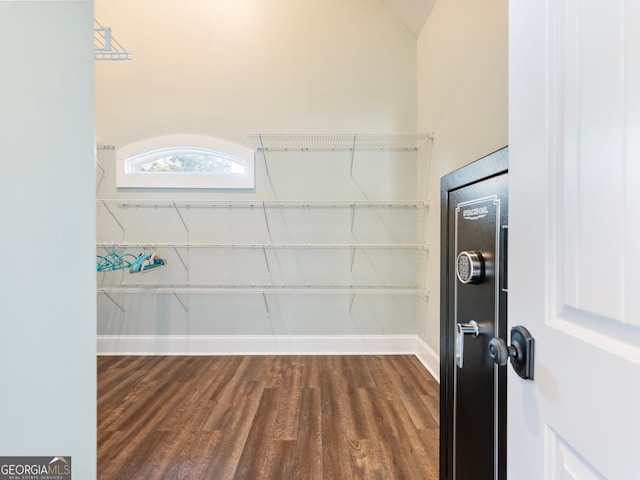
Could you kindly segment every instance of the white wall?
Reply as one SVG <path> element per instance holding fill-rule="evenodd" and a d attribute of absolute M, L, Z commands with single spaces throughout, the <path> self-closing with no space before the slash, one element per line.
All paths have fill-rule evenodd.
<path fill-rule="evenodd" d="M 508 63 L 507 0 L 491 0 L 480 2 L 473 0 L 438 0 L 418 39 L 418 131 L 435 131 L 427 195 L 431 206 L 427 226 L 427 241 L 430 245 L 427 287 L 431 292 L 426 316 L 418 327 L 418 333 L 434 350 L 439 351 L 440 217 L 440 178 L 450 172 L 498 149 L 507 145 L 507 89 Z"/>
<path fill-rule="evenodd" d="M 92 1 L 65 1 L 23 2 L 0 2 L 0 30 L 3 39 L 2 58 L 0 125 L 0 144 L 2 148 L 2 173 L 0 177 L 0 202 L 2 266 L 0 276 L 0 456 L 72 456 L 73 478 L 95 479 L 96 374 L 95 369 L 95 275 L 93 271 L 95 232 L 93 143 L 94 139 L 93 9 Z"/>
<path fill-rule="evenodd" d="M 438 0 L 418 40 L 382 3 L 355 0 L 326 2 L 313 6 L 292 0 L 199 2 L 151 1 L 97 0 L 97 18 L 114 29 L 114 36 L 135 55 L 133 63 L 99 63 L 97 85 L 98 135 L 115 146 L 158 135 L 180 132 L 211 135 L 246 144 L 246 134 L 260 132 L 344 132 L 433 131 L 435 136 L 430 172 L 417 172 L 429 178 L 426 198 L 431 204 L 425 239 L 430 245 L 428 274 L 419 280 L 431 291 L 428 306 L 419 305 L 417 333 L 435 350 L 439 350 L 439 181 L 447 173 L 507 144 L 507 1 Z M 256 198 L 272 195 L 268 181 L 258 173 Z M 144 197 L 150 193 L 114 190 L 112 195 Z M 420 183 L 399 179 L 393 190 L 404 184 L 421 192 Z M 186 30 L 180 27 L 185 18 L 196 19 Z M 109 179 L 104 179 L 102 197 L 108 189 Z M 174 197 L 195 196 L 174 191 Z M 205 192 L 198 198 L 218 198 Z"/>
<path fill-rule="evenodd" d="M 226 0 L 211 2 L 188 0 L 97 0 L 96 16 L 102 24 L 113 28 L 113 36 L 134 55 L 132 63 L 97 63 L 97 135 L 116 148 L 141 139 L 176 133 L 204 134 L 253 147 L 246 135 L 253 133 L 369 133 L 416 132 L 416 37 L 382 2 L 359 0 L 331 0 L 313 3 L 290 0 Z M 416 302 L 412 295 L 357 297 L 350 308 L 351 295 L 268 295 L 269 313 L 261 295 L 192 295 L 186 298 L 188 313 L 174 296 L 159 298 L 122 294 L 117 297 L 121 309 L 102 294 L 98 298 L 100 335 L 361 335 L 415 334 Z M 98 177 L 100 198 L 232 200 L 416 200 L 416 154 L 365 153 L 356 155 L 353 178 L 349 177 L 350 152 L 300 155 L 293 153 L 270 156 L 269 179 L 261 157 L 256 164 L 256 190 L 250 192 L 116 189 L 113 178 L 115 156 L 113 150 L 100 153 L 108 177 Z M 414 285 L 416 280 L 416 251 L 358 251 L 351 271 L 351 250 L 267 250 L 272 275 L 267 272 L 263 250 L 190 250 L 188 275 L 174 251 L 165 249 L 169 267 L 139 280 L 152 284 L 315 284 Z M 351 210 L 317 211 L 269 211 L 271 235 L 266 231 L 263 210 L 197 211 L 181 211 L 189 227 L 191 243 L 374 243 L 416 243 L 416 209 L 358 212 L 351 232 Z M 98 205 L 98 242 L 187 242 L 185 229 L 174 212 L 148 210 L 143 213 L 117 211 L 127 231 L 123 233 L 105 209 Z M 101 286 L 139 281 L 134 276 L 113 274 L 98 277 Z"/>
<path fill-rule="evenodd" d="M 112 27 L 114 37 L 134 55 L 131 63 L 100 62 L 97 66 L 97 132 L 108 143 L 120 146 L 142 139 L 173 133 L 194 133 L 214 136 L 238 143 L 247 143 L 246 135 L 252 133 L 319 132 L 394 132 L 415 131 L 416 105 L 416 38 L 382 2 L 362 0 L 326 0 L 319 2 L 292 0 L 136 0 L 96 0 L 96 18 L 104 25 Z"/>
<path fill-rule="evenodd" d="M 118 252 L 136 255 L 143 249 L 153 249 L 168 262 L 165 268 L 143 274 L 131 275 L 126 270 L 98 273 L 99 288 L 141 285 L 211 286 L 228 285 L 249 286 L 318 285 L 415 286 L 420 248 L 368 249 L 332 248 L 333 244 L 415 244 L 418 236 L 415 180 L 416 152 L 364 152 L 355 154 L 353 175 L 349 176 L 351 152 L 290 152 L 269 155 L 270 179 L 266 177 L 262 157 L 258 160 L 256 193 L 220 193 L 207 195 L 214 200 L 251 200 L 255 207 L 233 208 L 208 203 L 208 208 L 188 207 L 194 194 L 187 191 L 115 191 L 113 175 L 115 154 L 111 150 L 99 154 L 108 176 L 99 176 L 99 197 L 113 200 L 97 204 L 99 254 L 103 255 L 115 245 Z M 179 294 L 184 306 L 174 295 L 109 291 L 98 296 L 98 334 L 111 336 L 142 335 L 414 335 L 416 327 L 416 296 L 407 294 L 356 295 L 355 301 L 349 294 L 267 294 L 266 299 L 259 293 L 223 293 Z M 415 201 L 412 207 L 360 207 L 356 209 L 340 207 L 263 207 L 255 198 L 268 200 L 322 202 L 347 201 Z M 268 248 L 269 244 L 320 245 L 324 248 Z M 177 199 L 178 211 L 165 201 L 157 208 L 157 198 Z M 235 247 L 201 247 L 212 245 L 239 245 Z M 166 245 L 178 245 L 177 250 Z"/>

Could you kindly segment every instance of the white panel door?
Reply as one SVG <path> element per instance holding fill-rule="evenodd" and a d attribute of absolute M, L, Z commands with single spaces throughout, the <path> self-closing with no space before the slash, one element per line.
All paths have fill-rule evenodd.
<path fill-rule="evenodd" d="M 640 2 L 636 0 L 510 0 L 510 154 L 509 325 L 525 325 L 536 339 L 534 382 L 522 380 L 509 368 L 508 383 L 508 479 L 640 479 L 640 260 L 634 254 L 640 251 Z"/>

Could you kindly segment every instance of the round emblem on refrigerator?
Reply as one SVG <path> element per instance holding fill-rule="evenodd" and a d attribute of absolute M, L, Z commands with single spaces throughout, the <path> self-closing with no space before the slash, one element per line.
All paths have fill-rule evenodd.
<path fill-rule="evenodd" d="M 465 284 L 472 283 L 472 284 L 479 283 L 482 279 L 484 275 L 484 262 L 481 253 L 475 250 L 473 251 L 464 251 L 459 253 L 456 260 L 456 274 L 460 282 Z"/>

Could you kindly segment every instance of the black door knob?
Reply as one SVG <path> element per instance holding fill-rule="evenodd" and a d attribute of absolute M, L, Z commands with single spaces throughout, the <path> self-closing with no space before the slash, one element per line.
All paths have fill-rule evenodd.
<path fill-rule="evenodd" d="M 510 360 L 513 368 L 519 376 L 525 379 L 533 380 L 534 362 L 534 339 L 525 327 L 518 326 L 511 329 L 511 344 L 509 347 L 504 340 L 500 338 L 494 338 L 489 341 L 488 348 L 491 359 L 499 366 L 504 366 Z"/>
<path fill-rule="evenodd" d="M 497 365 L 502 366 L 506 365 L 510 357 L 517 355 L 517 350 L 513 347 L 507 346 L 505 341 L 500 338 L 492 338 L 489 342 L 488 349 L 489 347 L 489 354 L 491 358 Z"/>

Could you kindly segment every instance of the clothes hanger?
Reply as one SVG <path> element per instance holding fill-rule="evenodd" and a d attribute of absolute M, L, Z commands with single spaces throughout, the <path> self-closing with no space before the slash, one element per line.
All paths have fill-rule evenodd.
<path fill-rule="evenodd" d="M 167 263 L 165 259 L 158 257 L 154 249 L 153 253 L 144 252 L 139 255 L 133 263 L 130 268 L 130 273 L 145 273 L 152 270 L 166 266 Z"/>

